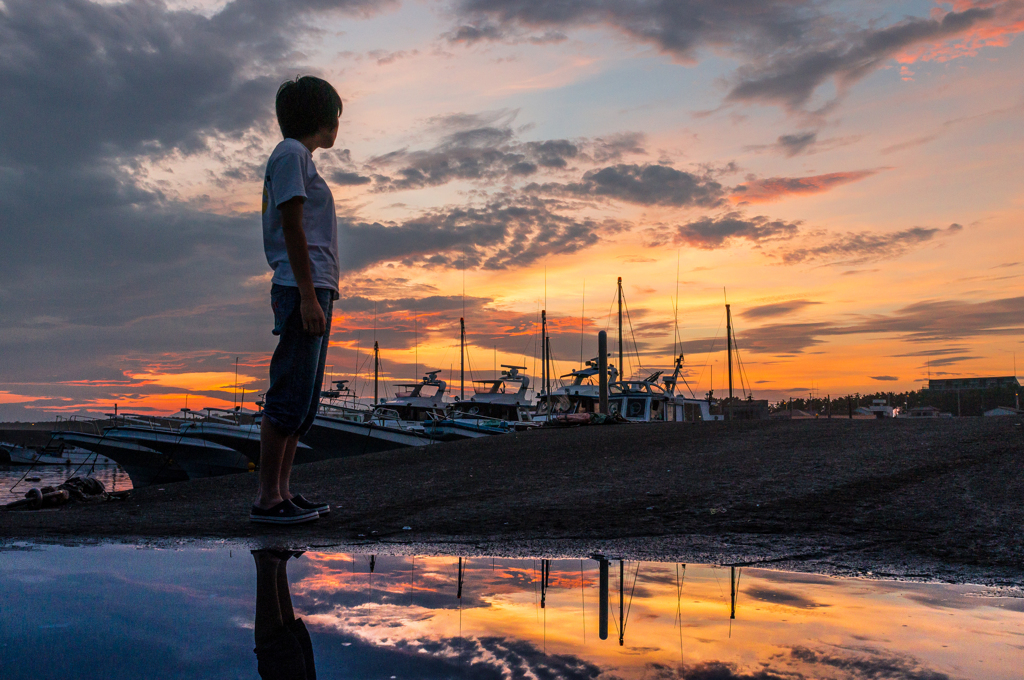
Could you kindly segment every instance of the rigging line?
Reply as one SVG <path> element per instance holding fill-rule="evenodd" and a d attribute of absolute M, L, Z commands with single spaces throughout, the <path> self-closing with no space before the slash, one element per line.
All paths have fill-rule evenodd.
<path fill-rule="evenodd" d="M 720 318 L 720 322 L 715 335 L 710 349 L 706 355 L 706 358 L 697 382 L 699 388 L 701 380 L 710 360 L 710 359 L 714 352 L 714 348 L 717 342 L 717 338 L 720 331 L 722 322 L 724 319 L 724 315 Z M 709 389 L 713 390 L 713 384 Z"/>
<path fill-rule="evenodd" d="M 586 630 L 585 595 L 584 570 L 583 559 L 580 560 L 581 592 L 581 607 L 583 635 L 583 641 L 586 645 Z"/>
<path fill-rule="evenodd" d="M 634 346 L 634 352 L 637 359 L 638 369 L 641 372 L 643 368 L 635 338 L 627 303 L 624 292 L 622 293 L 623 305 L 625 309 L 632 339 Z"/>
<path fill-rule="evenodd" d="M 584 343 L 584 335 L 585 313 L 585 277 L 583 280 L 583 286 L 581 316 L 580 352 L 580 357 L 579 368 L 581 371 L 583 367 Z"/>
<path fill-rule="evenodd" d="M 677 248 L 677 268 L 676 277 L 675 300 L 674 308 L 675 334 L 675 343 L 674 348 L 676 357 L 679 353 L 679 346 L 680 342 L 678 318 L 679 286 L 680 258 L 680 252 Z"/>
<path fill-rule="evenodd" d="M 632 601 L 634 593 L 640 566 L 640 562 L 638 561 L 631 589 L 629 600 L 626 611 L 623 621 L 623 629 L 628 619 L 631 608 Z"/>
<path fill-rule="evenodd" d="M 610 325 L 612 310 L 616 302 L 617 297 L 618 293 L 616 288 L 616 293 L 612 297 L 606 318 L 606 322 L 605 331 L 609 329 Z"/>
<path fill-rule="evenodd" d="M 733 345 L 736 356 L 739 369 L 739 374 L 741 385 L 741 389 L 744 390 L 745 394 L 749 392 L 752 396 L 752 385 L 751 385 L 740 356 L 738 345 L 735 334 L 735 328 L 733 328 Z"/>

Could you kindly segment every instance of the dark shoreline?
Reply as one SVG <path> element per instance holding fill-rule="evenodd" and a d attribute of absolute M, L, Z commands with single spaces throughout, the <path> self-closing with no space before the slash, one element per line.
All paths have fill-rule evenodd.
<path fill-rule="evenodd" d="M 71 543 L 101 541 L 171 544 L 206 539 L 226 539 L 254 545 L 266 543 L 361 551 L 511 555 L 536 554 L 581 556 L 596 550 L 642 559 L 675 559 L 854 575 L 1024 586 L 1024 429 L 1019 418 L 966 418 L 928 421 L 855 421 L 843 420 L 605 426 L 495 437 L 323 462 L 294 468 L 293 488 L 333 504 L 331 516 L 309 525 L 270 530 L 247 522 L 247 509 L 256 485 L 254 475 L 237 475 L 136 490 L 130 500 L 44 512 L 0 512 L 0 545 L 22 541 Z"/>

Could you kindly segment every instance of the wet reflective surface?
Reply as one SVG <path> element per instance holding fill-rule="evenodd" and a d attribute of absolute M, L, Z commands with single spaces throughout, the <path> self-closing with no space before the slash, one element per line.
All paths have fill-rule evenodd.
<path fill-rule="evenodd" d="M 374 556 L 306 552 L 299 557 L 279 550 L 251 554 L 247 548 L 227 544 L 174 550 L 117 546 L 81 547 L 22 546 L 0 551 L 0 678 L 214 678 L 298 677 L 339 678 L 852 678 L 1019 678 L 1024 664 L 1024 602 L 985 588 L 837 579 L 764 570 L 617 561 Z"/>
<path fill-rule="evenodd" d="M 73 476 L 93 477 L 101 481 L 108 492 L 115 491 L 129 490 L 133 488 L 132 483 L 128 475 L 118 465 L 96 465 L 89 464 L 81 466 L 73 465 L 42 465 L 31 467 L 27 465 L 11 466 L 0 466 L 0 505 L 24 498 L 27 491 L 32 487 L 57 486 Z M 29 479 L 38 477 L 40 481 L 29 481 Z"/>

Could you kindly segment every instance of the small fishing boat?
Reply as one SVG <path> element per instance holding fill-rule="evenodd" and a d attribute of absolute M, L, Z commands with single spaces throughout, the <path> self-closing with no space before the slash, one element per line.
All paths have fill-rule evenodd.
<path fill-rule="evenodd" d="M 237 450 L 205 439 L 187 436 L 180 432 L 178 428 L 164 427 L 155 422 L 136 416 L 122 416 L 116 425 L 104 430 L 104 436 L 111 439 L 132 441 L 170 457 L 186 472 L 189 478 L 200 478 L 245 472 L 251 468 L 248 458 Z"/>
<path fill-rule="evenodd" d="M 103 465 L 113 465 L 114 461 L 106 457 L 82 448 L 67 445 L 63 442 L 51 442 L 43 449 L 29 447 L 0 444 L 0 449 L 6 451 L 7 463 L 13 465 L 45 466 L 50 465 L 70 466 L 90 464 Z"/>
<path fill-rule="evenodd" d="M 426 432 L 422 423 L 411 423 L 400 418 L 400 413 L 389 408 L 380 407 L 375 409 L 367 421 L 363 422 L 318 413 L 311 428 L 301 441 L 311 447 L 311 458 L 318 460 L 358 455 L 407 447 L 421 446 L 433 443 L 437 439 Z"/>
<path fill-rule="evenodd" d="M 108 437 L 104 434 L 69 431 L 54 431 L 51 436 L 57 441 L 63 441 L 99 454 L 113 460 L 125 470 L 135 488 L 156 484 L 161 484 L 188 480 L 188 474 L 168 456 L 164 454 L 133 441 Z"/>
<path fill-rule="evenodd" d="M 596 414 L 600 412 L 599 371 L 599 358 L 596 357 L 585 362 L 585 368 L 574 370 L 567 374 L 560 376 L 562 380 L 571 379 L 570 383 L 552 390 L 550 396 L 543 394 L 539 397 L 532 419 L 538 422 L 543 422 L 580 414 Z M 609 386 L 617 381 L 618 371 L 614 365 L 609 364 L 607 370 Z"/>
<path fill-rule="evenodd" d="M 474 395 L 470 399 L 449 404 L 445 417 L 436 419 L 424 426 L 428 434 L 445 440 L 482 437 L 538 427 L 541 423 L 533 423 L 531 412 L 534 400 L 534 392 L 530 387 L 530 377 L 518 372 L 526 368 L 521 366 L 502 365 L 503 370 L 500 379 L 472 381 L 481 387 L 474 388 Z"/>

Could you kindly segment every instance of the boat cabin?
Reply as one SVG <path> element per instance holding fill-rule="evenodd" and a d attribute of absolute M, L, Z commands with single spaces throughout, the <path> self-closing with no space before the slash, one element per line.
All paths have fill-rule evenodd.
<path fill-rule="evenodd" d="M 528 421 L 532 419 L 530 413 L 534 399 L 534 392 L 530 387 L 530 377 L 520 373 L 526 367 L 502 365 L 503 370 L 500 378 L 491 380 L 474 380 L 474 394 L 470 399 L 450 405 L 451 416 L 457 419 L 495 419 L 505 421 Z"/>
<path fill-rule="evenodd" d="M 398 391 L 393 399 L 382 403 L 381 408 L 397 414 L 397 418 L 404 421 L 425 421 L 432 420 L 431 415 L 443 416 L 445 407 L 444 396 L 447 389 L 446 382 L 437 378 L 441 370 L 435 370 L 427 373 L 420 383 L 397 384 L 395 388 L 407 388 L 403 391 Z"/>

